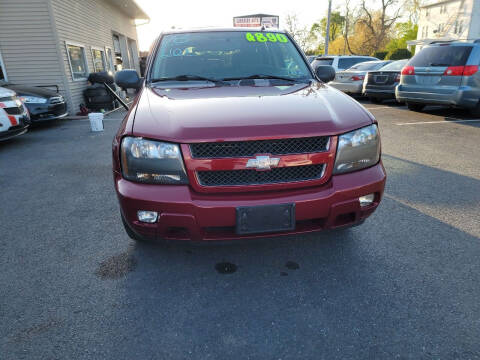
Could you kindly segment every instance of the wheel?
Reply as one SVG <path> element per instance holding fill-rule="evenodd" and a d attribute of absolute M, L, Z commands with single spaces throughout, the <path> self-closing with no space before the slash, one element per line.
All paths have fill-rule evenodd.
<path fill-rule="evenodd" d="M 133 240 L 139 242 L 146 242 L 147 240 L 137 235 L 129 226 L 123 216 L 122 214 L 121 216 L 122 222 L 124 226 L 126 232 L 129 237 Z"/>
<path fill-rule="evenodd" d="M 479 103 L 477 103 L 476 107 L 475 107 L 471 109 L 470 110 L 471 115 L 475 117 L 480 117 L 480 100 Z"/>
<path fill-rule="evenodd" d="M 384 101 L 380 98 L 374 97 L 369 97 L 370 102 L 377 104 L 379 104 L 383 102 Z"/>
<path fill-rule="evenodd" d="M 407 108 L 412 111 L 419 112 L 421 112 L 425 106 L 424 104 L 412 103 L 408 103 L 407 101 Z"/>

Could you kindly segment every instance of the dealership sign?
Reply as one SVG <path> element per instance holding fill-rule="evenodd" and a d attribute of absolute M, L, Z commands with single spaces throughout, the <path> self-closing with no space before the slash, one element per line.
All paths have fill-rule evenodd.
<path fill-rule="evenodd" d="M 234 17 L 233 20 L 233 27 L 259 27 L 263 26 L 266 28 L 279 28 L 279 17 L 270 15 L 263 15 L 259 14 L 259 15 L 244 16 Z"/>

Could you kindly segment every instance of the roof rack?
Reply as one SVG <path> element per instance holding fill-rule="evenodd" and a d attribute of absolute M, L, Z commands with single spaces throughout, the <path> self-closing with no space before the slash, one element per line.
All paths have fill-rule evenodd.
<path fill-rule="evenodd" d="M 470 39 L 466 38 L 468 39 L 460 39 L 442 40 L 435 40 L 429 43 L 428 44 L 428 45 L 432 44 L 443 43 L 462 42 L 470 42 L 470 41 L 474 43 L 480 43 L 480 39 Z"/>

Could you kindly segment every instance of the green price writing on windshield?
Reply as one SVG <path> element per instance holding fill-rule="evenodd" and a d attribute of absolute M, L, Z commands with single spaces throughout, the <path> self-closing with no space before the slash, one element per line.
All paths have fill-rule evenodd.
<path fill-rule="evenodd" d="M 273 34 L 275 33 L 264 33 L 260 32 L 252 33 L 248 32 L 245 36 L 248 42 L 277 42 L 284 43 L 288 42 L 288 37 L 283 34 L 279 33 Z"/>

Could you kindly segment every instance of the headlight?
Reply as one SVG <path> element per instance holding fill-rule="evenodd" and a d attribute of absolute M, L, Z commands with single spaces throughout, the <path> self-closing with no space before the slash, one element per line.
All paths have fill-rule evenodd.
<path fill-rule="evenodd" d="M 43 104 L 48 102 L 47 98 L 38 97 L 34 96 L 22 96 L 21 99 L 24 103 L 36 103 Z"/>
<path fill-rule="evenodd" d="M 158 184 L 188 184 L 188 180 L 179 146 L 175 144 L 155 141 L 132 137 L 126 137 L 122 139 L 121 148 L 121 160 L 123 177 L 128 180 L 145 183 Z"/>
<path fill-rule="evenodd" d="M 334 174 L 340 174 L 355 171 L 375 165 L 380 160 L 380 140 L 377 125 L 374 124 L 339 136 L 335 163 L 334 168 Z"/>

